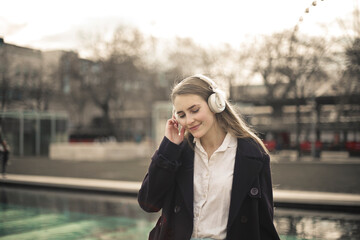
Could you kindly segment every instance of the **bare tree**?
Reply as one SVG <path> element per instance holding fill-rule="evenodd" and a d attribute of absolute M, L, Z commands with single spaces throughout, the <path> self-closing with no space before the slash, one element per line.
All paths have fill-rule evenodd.
<path fill-rule="evenodd" d="M 82 71 L 81 73 L 84 80 L 85 88 L 88 92 L 90 97 L 95 105 L 102 111 L 102 115 L 100 123 L 100 127 L 104 130 L 106 134 L 115 134 L 118 138 L 117 129 L 114 120 L 118 117 L 120 112 L 125 109 L 127 103 L 135 98 L 140 96 L 139 92 L 143 90 L 146 83 L 146 78 L 144 77 L 146 70 L 144 67 L 143 58 L 144 53 L 143 49 L 144 43 L 144 39 L 142 35 L 137 29 L 120 25 L 113 35 L 111 40 L 107 41 L 99 37 L 95 38 L 97 43 L 92 45 L 93 54 L 94 58 L 87 71 Z"/>
<path fill-rule="evenodd" d="M 168 75 L 172 76 L 172 79 L 181 79 L 186 76 L 192 75 L 196 73 L 202 73 L 210 76 L 216 79 L 220 86 L 224 89 L 229 89 L 230 98 L 232 98 L 231 94 L 232 87 L 239 71 L 239 52 L 228 44 L 221 45 L 215 48 L 201 46 L 189 38 L 177 38 L 174 47 L 172 47 L 168 53 L 168 62 L 171 64 L 167 71 Z"/>
<path fill-rule="evenodd" d="M 360 10 L 357 5 L 354 8 L 352 20 L 354 24 L 345 24 L 343 20 L 338 20 L 339 25 L 342 27 L 344 34 L 340 42 L 344 55 L 345 68 L 343 70 L 343 76 L 341 79 L 340 84 L 343 88 L 342 91 L 343 95 L 351 95 L 359 92 L 360 74 L 360 28 L 359 30 L 360 22 Z M 353 25 L 353 29 L 349 28 L 349 26 Z"/>
<path fill-rule="evenodd" d="M 295 144 L 300 152 L 300 134 L 302 129 L 301 118 L 300 105 L 306 104 L 305 99 L 311 97 L 315 97 L 315 90 L 320 86 L 326 82 L 328 74 L 327 75 L 326 63 L 332 60 L 329 53 L 328 45 L 323 43 L 325 40 L 319 37 L 298 36 L 292 31 L 285 31 L 285 32 L 273 34 L 272 36 L 265 37 L 258 51 L 255 56 L 254 65 L 254 72 L 258 73 L 262 78 L 267 91 L 266 103 L 272 106 L 275 117 L 281 117 L 283 104 L 285 99 L 293 101 L 296 108 L 296 125 Z"/>
<path fill-rule="evenodd" d="M 194 42 L 191 38 L 176 38 L 173 46 L 169 49 L 167 54 L 168 58 L 169 72 L 174 72 L 176 76 L 177 74 L 179 79 L 181 79 L 185 76 L 191 75 L 196 72 L 204 72 L 205 70 L 203 66 L 203 55 L 204 53 L 202 47 L 198 44 Z"/>
<path fill-rule="evenodd" d="M 254 63 L 253 68 L 254 73 L 260 74 L 267 92 L 266 96 L 266 102 L 270 104 L 274 110 L 275 116 L 281 116 L 281 107 L 276 100 L 283 99 L 288 92 L 284 90 L 284 86 L 288 84 L 289 80 L 284 77 L 278 70 L 279 60 L 284 57 L 284 50 L 283 42 L 286 41 L 285 34 L 282 33 L 269 36 L 265 36 L 262 42 L 258 45 L 260 46 L 255 55 Z"/>
<path fill-rule="evenodd" d="M 339 97 L 337 103 L 337 124 L 344 124 L 343 118 L 351 118 L 359 114 L 359 109 L 358 104 L 360 97 L 360 20 L 360 11 L 359 7 L 354 5 L 353 15 L 352 18 L 348 19 L 349 22 L 345 23 L 345 20 L 338 19 L 338 23 L 344 33 L 341 37 L 337 39 L 336 43 L 339 43 L 339 67 L 341 72 L 339 77 L 334 84 L 334 89 Z M 360 130 L 360 129 L 356 124 L 351 126 L 355 132 Z M 347 130 L 344 130 L 344 142 L 347 142 Z"/>
<path fill-rule="evenodd" d="M 57 84 L 55 93 L 59 99 L 61 99 L 64 106 L 70 114 L 70 117 L 75 126 L 76 129 L 80 129 L 86 125 L 85 120 L 85 110 L 87 106 L 91 100 L 87 91 L 83 72 L 84 73 L 90 70 L 93 63 L 92 61 L 87 60 L 79 58 L 78 54 L 74 52 L 63 52 L 60 58 L 57 66 L 47 66 L 52 69 L 49 74 L 50 74 L 52 79 L 56 80 Z"/>
<path fill-rule="evenodd" d="M 320 82 L 326 81 L 327 74 L 323 67 L 322 62 L 324 56 L 327 51 L 326 44 L 316 38 L 302 39 L 295 39 L 290 38 L 288 55 L 283 58 L 280 65 L 277 67 L 277 71 L 287 78 L 288 82 L 283 95 L 289 97 L 289 93 L 292 93 L 295 101 L 296 109 L 296 138 L 295 143 L 298 148 L 298 151 L 300 155 L 300 134 L 302 130 L 300 107 L 302 101 L 307 97 L 315 97 L 314 89 L 322 83 Z"/>

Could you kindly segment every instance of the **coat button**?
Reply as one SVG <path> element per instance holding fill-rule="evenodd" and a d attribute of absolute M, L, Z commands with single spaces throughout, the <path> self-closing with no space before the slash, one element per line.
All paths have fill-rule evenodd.
<path fill-rule="evenodd" d="M 250 193 L 252 196 L 256 196 L 259 192 L 258 188 L 254 188 L 256 187 L 252 188 L 251 187 Z"/>
<path fill-rule="evenodd" d="M 248 219 L 246 216 L 241 216 L 240 220 L 242 224 L 243 223 L 247 223 Z"/>
<path fill-rule="evenodd" d="M 178 213 L 180 211 L 181 207 L 179 206 L 175 206 L 174 211 L 176 213 Z"/>

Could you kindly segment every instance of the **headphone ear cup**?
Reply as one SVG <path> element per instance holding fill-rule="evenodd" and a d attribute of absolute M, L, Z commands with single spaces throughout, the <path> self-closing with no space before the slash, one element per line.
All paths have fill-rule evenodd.
<path fill-rule="evenodd" d="M 210 109 L 213 113 L 219 113 L 223 111 L 224 111 L 226 104 L 224 97 L 219 93 L 215 92 L 216 93 L 211 94 L 208 99 L 208 105 Z"/>

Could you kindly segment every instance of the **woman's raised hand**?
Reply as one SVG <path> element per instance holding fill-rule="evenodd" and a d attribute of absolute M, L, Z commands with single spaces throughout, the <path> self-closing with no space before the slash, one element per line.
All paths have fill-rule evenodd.
<path fill-rule="evenodd" d="M 174 115 L 172 118 L 167 120 L 165 131 L 165 136 L 172 142 L 176 144 L 179 144 L 183 141 L 184 137 L 185 129 L 183 126 L 179 132 L 179 124 Z"/>

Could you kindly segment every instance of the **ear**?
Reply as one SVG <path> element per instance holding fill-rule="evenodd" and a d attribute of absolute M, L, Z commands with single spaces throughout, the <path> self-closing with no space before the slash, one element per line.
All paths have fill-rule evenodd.
<path fill-rule="evenodd" d="M 175 116 L 175 119 L 178 120 L 178 114 L 177 114 L 174 106 L 173 105 L 172 111 L 172 115 Z"/>

